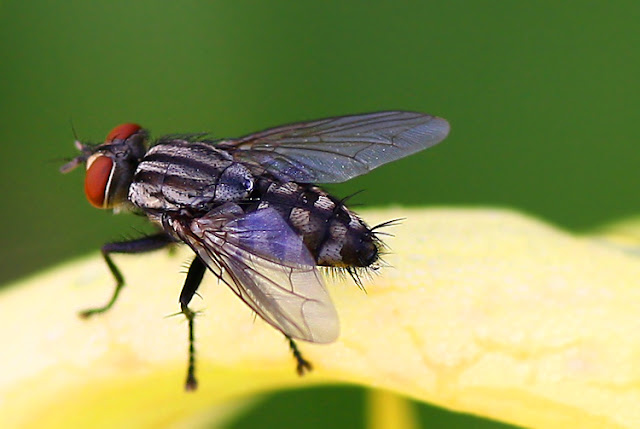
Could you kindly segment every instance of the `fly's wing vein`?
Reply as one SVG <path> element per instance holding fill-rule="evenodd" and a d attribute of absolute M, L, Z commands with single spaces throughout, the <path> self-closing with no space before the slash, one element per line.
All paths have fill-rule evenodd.
<path fill-rule="evenodd" d="M 444 119 L 420 113 L 403 111 L 387 111 L 374 113 L 336 117 L 287 125 L 248 135 L 239 139 L 223 140 L 218 143 L 219 147 L 230 151 L 236 160 L 265 170 L 277 177 L 303 183 L 338 183 L 366 173 L 384 164 L 404 157 L 437 144 L 448 135 L 449 125 Z"/>

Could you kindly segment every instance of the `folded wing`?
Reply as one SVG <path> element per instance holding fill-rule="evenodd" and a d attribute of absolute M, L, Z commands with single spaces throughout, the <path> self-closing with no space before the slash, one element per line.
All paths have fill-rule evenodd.
<path fill-rule="evenodd" d="M 246 214 L 236 205 L 228 204 L 200 218 L 183 221 L 176 218 L 169 220 L 169 224 L 176 232 L 197 254 L 214 273 L 263 319 L 290 337 L 317 343 L 327 343 L 335 340 L 339 332 L 338 316 L 312 256 L 304 245 L 301 238 L 294 232 L 275 210 L 269 208 Z"/>

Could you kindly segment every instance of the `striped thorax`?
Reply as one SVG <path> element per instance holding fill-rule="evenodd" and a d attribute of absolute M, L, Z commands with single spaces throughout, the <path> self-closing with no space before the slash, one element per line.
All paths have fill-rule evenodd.
<path fill-rule="evenodd" d="M 143 211 L 152 213 L 165 212 L 187 211 L 193 215 L 204 214 L 222 203 L 240 201 L 249 197 L 254 185 L 254 180 L 248 168 L 233 160 L 229 154 L 205 142 L 191 142 L 184 140 L 172 140 L 157 144 L 150 149 L 141 161 L 135 173 L 129 192 L 129 200 Z"/>

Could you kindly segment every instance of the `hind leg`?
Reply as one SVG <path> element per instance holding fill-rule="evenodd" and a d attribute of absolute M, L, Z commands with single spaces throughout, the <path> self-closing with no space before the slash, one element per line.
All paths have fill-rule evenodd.
<path fill-rule="evenodd" d="M 303 376 L 306 372 L 310 372 L 312 370 L 312 366 L 310 362 L 304 358 L 299 350 L 296 342 L 289 336 L 285 335 L 289 343 L 289 346 L 295 359 L 297 363 L 296 370 L 299 376 Z"/>

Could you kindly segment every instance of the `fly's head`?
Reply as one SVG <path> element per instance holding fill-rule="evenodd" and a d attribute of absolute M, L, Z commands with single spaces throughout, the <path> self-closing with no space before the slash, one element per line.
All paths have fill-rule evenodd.
<path fill-rule="evenodd" d="M 108 135 L 104 143 L 97 145 L 88 144 L 75 140 L 75 147 L 82 153 L 60 168 L 61 173 L 67 173 L 81 164 L 86 164 L 86 171 L 84 188 L 87 199 L 95 207 L 105 209 L 118 209 L 127 205 L 128 189 L 131 183 L 138 164 L 147 151 L 148 132 L 136 124 L 129 123 L 116 126 Z"/>

